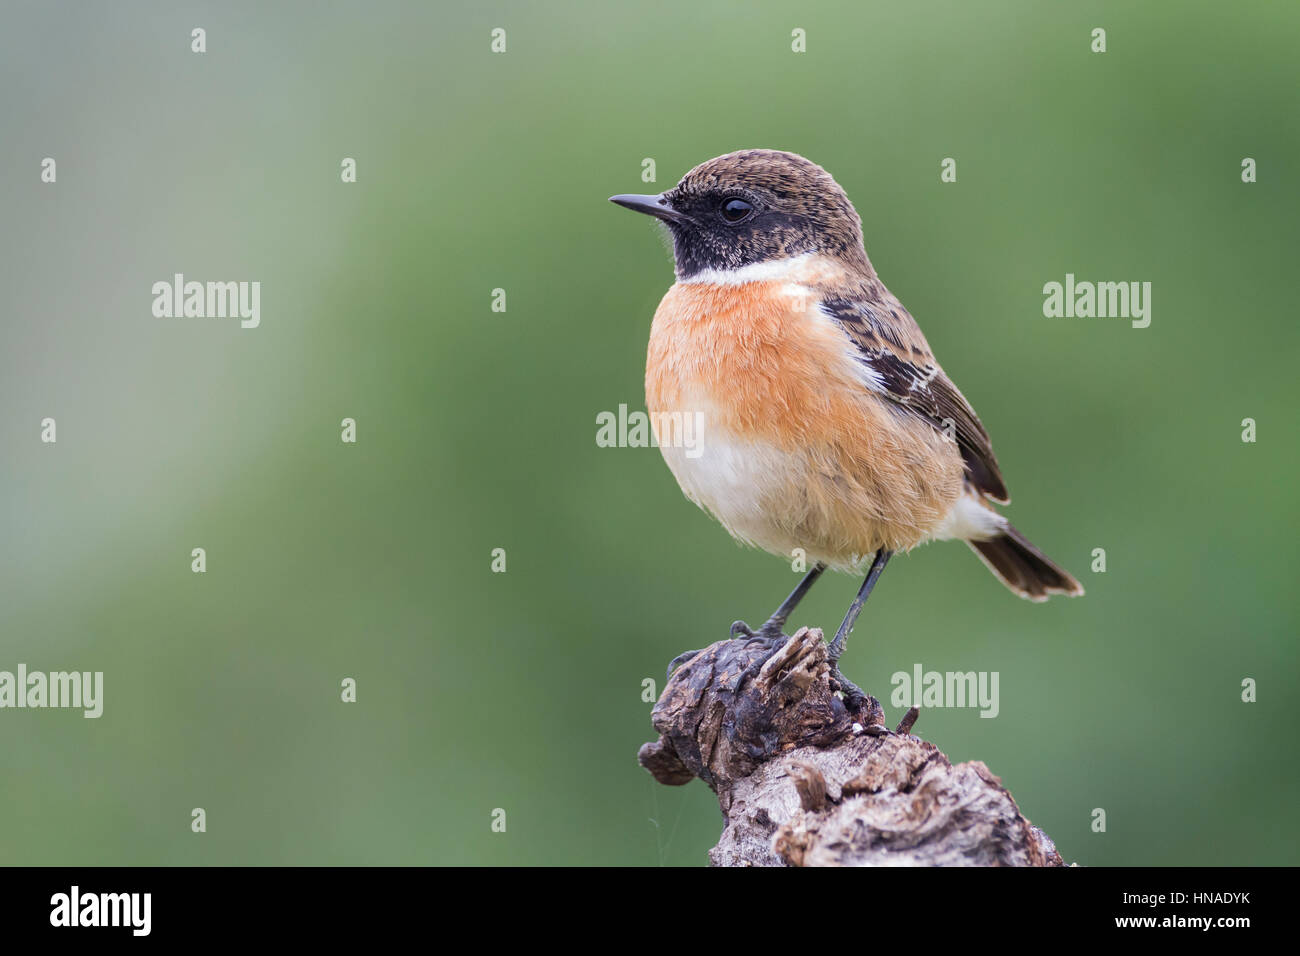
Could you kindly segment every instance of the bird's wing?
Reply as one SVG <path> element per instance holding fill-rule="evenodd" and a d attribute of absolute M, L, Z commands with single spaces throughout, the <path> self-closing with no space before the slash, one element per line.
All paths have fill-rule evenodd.
<path fill-rule="evenodd" d="M 851 298 L 823 297 L 822 309 L 841 326 L 857 349 L 874 389 L 906 410 L 922 418 L 957 441 L 971 484 L 990 499 L 1006 504 L 1009 499 L 989 437 L 970 404 L 937 364 L 918 326 L 901 304 L 881 285 Z"/>

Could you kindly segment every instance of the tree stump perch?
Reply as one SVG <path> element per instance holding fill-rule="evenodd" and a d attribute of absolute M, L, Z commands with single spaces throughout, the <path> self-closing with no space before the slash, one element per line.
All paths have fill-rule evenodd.
<path fill-rule="evenodd" d="M 660 740 L 642 745 L 637 759 L 661 784 L 682 785 L 699 776 L 717 794 L 725 822 L 720 841 L 709 853 L 711 864 L 721 866 L 843 866 L 954 865 L 1065 866 L 1052 841 L 1021 814 L 1012 796 L 980 760 L 953 765 L 937 747 L 909 734 L 917 709 L 913 708 L 892 733 L 885 725 L 883 709 L 873 696 L 853 715 L 832 689 L 822 631 L 801 628 L 756 672 L 746 673 L 768 651 L 742 638 L 715 642 L 676 670 L 651 714 Z"/>

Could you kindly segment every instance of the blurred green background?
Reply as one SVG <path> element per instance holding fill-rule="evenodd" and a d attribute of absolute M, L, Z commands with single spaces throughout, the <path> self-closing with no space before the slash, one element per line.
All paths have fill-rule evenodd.
<path fill-rule="evenodd" d="M 703 784 L 664 789 L 636 765 L 637 746 L 654 737 L 640 687 L 680 651 L 722 637 L 733 618 L 761 621 L 797 580 L 786 562 L 739 547 L 682 497 L 656 450 L 597 448 L 596 413 L 643 405 L 644 353 L 651 315 L 673 274 L 653 225 L 605 202 L 611 193 L 667 189 L 695 163 L 739 147 L 790 148 L 829 168 L 858 206 L 872 260 L 987 424 L 1014 498 L 1013 522 L 1085 582 L 1087 598 L 1035 606 L 1012 597 L 962 545 L 929 546 L 891 564 L 850 644 L 845 672 L 885 701 L 897 669 L 1000 671 L 1001 714 L 926 710 L 916 729 L 956 760 L 983 759 L 1069 859 L 1086 864 L 1297 864 L 1296 471 L 1297 48 L 1300 8 L 1272 3 L 961 3 L 305 3 L 48 5 L 4 1 L 0 42 L 0 257 L 0 668 L 103 670 L 105 713 L 0 710 L 0 861 L 66 864 L 702 864 L 720 829 L 716 800 Z M 236 320 L 153 318 L 150 286 L 172 276 L 262 282 L 261 328 L 241 331 Z M 1070 272 L 1082 279 L 1152 281 L 1152 324 L 1042 317 L 1042 286 Z M 840 575 L 821 582 L 792 622 L 835 628 L 858 583 Z M 38 441 L 43 417 L 58 419 L 57 445 Z M 1242 678 L 1259 680 L 1259 703 L 1240 703 Z M 341 418 L 358 420 L 358 444 L 340 443 Z M 357 158 L 358 183 L 340 183 L 341 158 Z M 507 29 L 507 53 L 489 53 L 491 28 Z M 339 702 L 342 678 L 358 680 L 358 703 Z M 191 548 L 207 548 L 208 572 L 190 572 Z M 189 52 L 194 26 L 207 29 L 207 54 Z M 45 156 L 57 159 L 57 185 L 38 180 Z M 957 183 L 939 182 L 942 158 L 957 159 Z M 208 833 L 190 832 L 192 807 L 207 810 Z M 1239 180 L 1245 156 L 1259 161 L 1257 184 Z M 1095 26 L 1107 29 L 1108 53 L 1089 52 Z M 1089 573 L 1093 548 L 1106 548 L 1108 572 Z M 807 30 L 807 53 L 789 51 L 793 28 Z M 1258 421 L 1258 442 L 1240 441 L 1244 417 Z M 1090 832 L 1092 809 L 1106 809 L 1107 833 Z M 643 158 L 656 160 L 658 183 L 641 183 Z M 506 289 L 508 312 L 491 312 L 492 289 Z M 507 573 L 490 572 L 496 547 L 507 549 Z"/>

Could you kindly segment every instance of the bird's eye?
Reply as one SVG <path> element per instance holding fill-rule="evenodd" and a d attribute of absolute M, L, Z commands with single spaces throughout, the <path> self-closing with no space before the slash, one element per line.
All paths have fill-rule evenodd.
<path fill-rule="evenodd" d="M 723 201 L 719 209 L 721 217 L 729 224 L 736 224 L 750 216 L 753 211 L 753 206 L 745 200 L 737 198 L 731 198 Z"/>

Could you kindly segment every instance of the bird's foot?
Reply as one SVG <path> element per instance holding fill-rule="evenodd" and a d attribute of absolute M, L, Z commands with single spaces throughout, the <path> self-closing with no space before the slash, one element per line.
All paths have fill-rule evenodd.
<path fill-rule="evenodd" d="M 783 632 L 784 622 L 772 617 L 757 630 L 752 629 L 743 621 L 736 621 L 731 625 L 730 634 L 733 639 L 744 639 L 747 647 L 757 643 L 764 645 L 773 652 L 784 644 L 789 638 Z M 701 650 L 690 650 L 675 657 L 668 666 L 667 675 L 670 679 L 675 670 L 701 652 Z"/>
<path fill-rule="evenodd" d="M 783 642 L 789 637 L 783 633 L 785 621 L 775 618 L 771 618 L 756 631 L 750 628 L 745 621 L 737 620 L 731 625 L 730 632 L 732 638 L 745 638 L 751 641 L 761 641 L 766 643 Z"/>
<path fill-rule="evenodd" d="M 733 639 L 744 639 L 746 649 L 758 644 L 765 651 L 745 669 L 735 685 L 737 690 L 747 679 L 751 679 L 759 673 L 766 662 L 780 650 L 790 638 L 783 633 L 784 621 L 773 616 L 756 631 L 752 629 L 743 621 L 737 621 L 732 624 L 730 632 Z"/>
<path fill-rule="evenodd" d="M 702 652 L 698 649 L 684 652 L 675 657 L 669 664 L 667 670 L 667 677 L 670 681 L 674 672 L 677 668 Z"/>

